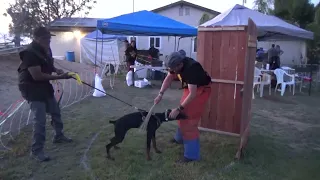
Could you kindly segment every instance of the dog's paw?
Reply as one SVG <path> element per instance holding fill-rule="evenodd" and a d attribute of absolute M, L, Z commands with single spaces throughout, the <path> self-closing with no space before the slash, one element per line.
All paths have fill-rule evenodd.
<path fill-rule="evenodd" d="M 163 152 L 159 150 L 155 150 L 155 151 L 157 154 L 161 154 Z"/>
<path fill-rule="evenodd" d="M 107 159 L 114 161 L 116 159 L 114 158 L 109 155 L 107 155 Z"/>
<path fill-rule="evenodd" d="M 115 150 L 119 150 L 121 148 L 117 146 L 114 146 L 114 147 Z"/>
<path fill-rule="evenodd" d="M 147 159 L 146 157 L 147 161 L 151 161 L 152 160 L 151 157 L 147 157 Z"/>

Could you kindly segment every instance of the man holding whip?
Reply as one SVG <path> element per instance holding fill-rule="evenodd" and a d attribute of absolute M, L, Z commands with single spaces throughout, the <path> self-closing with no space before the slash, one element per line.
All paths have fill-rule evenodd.
<path fill-rule="evenodd" d="M 23 51 L 19 53 L 21 61 L 18 69 L 19 79 L 19 89 L 23 98 L 29 103 L 32 114 L 33 126 L 33 140 L 31 152 L 32 157 L 39 161 L 47 161 L 51 159 L 43 153 L 46 136 L 46 113 L 50 113 L 52 120 L 52 124 L 55 130 L 55 135 L 53 139 L 53 143 L 72 142 L 72 140 L 63 135 L 63 123 L 61 119 L 60 107 L 54 96 L 54 90 L 50 80 L 65 79 L 73 78 L 72 76 L 62 70 L 55 68 L 50 47 L 50 42 L 52 34 L 44 27 L 40 27 L 35 29 L 33 36 L 34 36 L 33 42 Z M 51 75 L 54 71 L 57 75 Z"/>
<path fill-rule="evenodd" d="M 172 142 L 184 144 L 184 158 L 178 161 L 184 163 L 199 160 L 200 158 L 200 151 L 199 134 L 198 125 L 202 114 L 205 108 L 208 98 L 210 97 L 211 91 L 210 82 L 211 84 L 211 78 L 203 68 L 200 63 L 190 58 L 186 58 L 185 56 L 178 52 L 173 52 L 169 57 L 165 65 L 169 68 L 169 72 L 164 81 L 160 90 L 159 95 L 155 98 L 154 103 L 157 104 L 160 102 L 164 93 L 168 88 L 173 80 L 177 77 L 180 79 L 182 86 L 183 90 L 183 94 L 178 108 L 173 109 L 169 116 L 172 118 L 176 118 L 178 114 L 182 111 L 187 115 L 188 119 L 182 120 L 178 120 L 178 124 L 179 126 Z"/>

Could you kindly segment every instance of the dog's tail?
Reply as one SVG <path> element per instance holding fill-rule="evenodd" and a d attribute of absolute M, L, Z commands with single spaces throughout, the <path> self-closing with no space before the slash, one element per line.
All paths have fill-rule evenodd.
<path fill-rule="evenodd" d="M 114 120 L 110 120 L 109 123 L 111 124 L 115 124 L 117 122 Z"/>

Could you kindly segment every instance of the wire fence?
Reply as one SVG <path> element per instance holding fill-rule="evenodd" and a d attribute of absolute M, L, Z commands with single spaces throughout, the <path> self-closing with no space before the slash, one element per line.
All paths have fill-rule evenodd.
<path fill-rule="evenodd" d="M 15 136 L 19 134 L 23 128 L 31 123 L 31 113 L 27 100 L 22 99 L 12 104 L 6 109 L 4 111 L 0 111 L 0 151 L 4 151 L 11 150 L 11 147 L 8 147 L 8 142 L 15 140 Z M 61 109 L 68 107 L 82 100 L 91 95 L 92 95 L 93 91 L 90 87 L 82 85 L 77 84 L 76 80 L 70 79 L 65 80 L 61 80 L 52 82 L 53 86 L 55 90 L 55 96 L 58 92 L 58 88 L 62 88 L 60 89 L 63 93 L 62 97 L 60 101 L 60 105 Z M 79 74 L 83 81 L 94 86 L 93 82 L 95 73 L 91 72 L 83 72 Z"/>

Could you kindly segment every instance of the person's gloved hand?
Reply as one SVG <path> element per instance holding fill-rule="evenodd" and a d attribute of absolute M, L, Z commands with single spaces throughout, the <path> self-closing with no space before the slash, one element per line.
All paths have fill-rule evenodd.
<path fill-rule="evenodd" d="M 61 79 L 69 79 L 74 77 L 68 73 L 64 73 L 60 75 L 59 75 Z"/>

